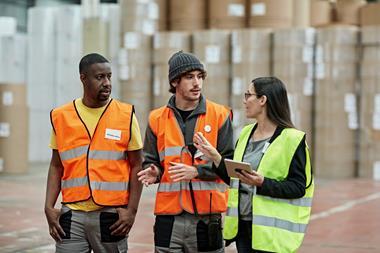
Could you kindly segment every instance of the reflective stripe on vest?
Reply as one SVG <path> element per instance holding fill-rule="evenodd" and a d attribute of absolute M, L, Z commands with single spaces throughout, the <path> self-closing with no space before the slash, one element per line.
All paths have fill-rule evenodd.
<path fill-rule="evenodd" d="M 192 181 L 192 187 L 194 191 L 195 191 L 216 190 L 220 192 L 224 192 L 227 190 L 227 186 L 223 183 L 219 183 L 211 181 Z M 157 191 L 160 192 L 177 192 L 181 190 L 190 190 L 189 183 L 184 181 L 182 182 L 164 183 L 160 183 Z"/>
<path fill-rule="evenodd" d="M 298 199 L 282 199 L 259 195 L 254 195 L 252 201 L 252 249 L 274 252 L 294 252 L 298 249 L 302 242 L 310 216 L 314 185 L 312 182 L 304 196 Z M 258 173 L 267 177 L 278 180 L 282 180 L 286 178 L 292 158 L 296 150 L 303 138 L 304 133 L 294 129 L 284 129 L 280 135 L 270 144 L 259 165 Z M 225 227 L 223 232 L 225 239 L 232 239 L 236 237 L 238 229 L 238 220 L 239 180 L 232 178 L 230 184 L 228 206 L 227 214 L 225 218 Z M 254 125 L 249 125 L 242 130 L 234 155 L 234 160 L 241 161 Z M 311 171 L 309 153 L 306 147 L 306 184 L 309 185 L 311 180 Z M 276 233 L 275 237 L 271 236 Z"/>
<path fill-rule="evenodd" d="M 107 206 L 119 206 L 128 204 L 129 194 L 129 180 L 130 166 L 127 157 L 127 149 L 130 138 L 130 126 L 132 118 L 133 108 L 131 105 L 125 104 L 113 99 L 108 105 L 100 118 L 92 137 L 89 137 L 88 132 L 75 107 L 75 102 L 69 103 L 56 109 L 51 112 L 51 120 L 55 131 L 58 150 L 64 170 L 63 176 L 61 180 L 61 187 L 63 203 L 71 203 L 86 200 L 92 197 L 96 204 Z M 105 133 L 110 130 L 117 130 L 120 134 L 117 139 L 111 139 L 105 138 Z"/>
<path fill-rule="evenodd" d="M 182 146 L 176 146 L 174 147 L 170 147 L 166 148 L 162 151 L 159 154 L 160 162 L 163 162 L 165 158 L 165 157 L 172 156 L 181 156 L 182 151 L 183 152 L 187 152 L 187 150 Z"/>
<path fill-rule="evenodd" d="M 183 163 L 192 166 L 207 164 L 209 161 L 198 158 L 192 159 L 191 154 L 185 144 L 184 137 L 173 112 L 171 108 L 165 106 L 155 110 L 150 114 L 149 121 L 149 125 L 157 139 L 157 149 L 161 165 L 165 168 L 157 191 L 155 209 L 155 215 L 177 214 L 185 211 L 194 214 L 194 210 L 190 192 L 190 182 L 193 188 L 197 211 L 199 214 L 216 213 L 220 213 L 226 211 L 226 205 L 227 187 L 220 178 L 212 181 L 205 181 L 198 179 L 192 179 L 191 181 L 173 182 L 168 172 L 169 167 L 171 162 Z M 218 131 L 230 114 L 230 112 L 224 107 L 206 100 L 206 113 L 198 115 L 195 127 L 194 132 L 202 132 L 203 134 L 213 146 L 217 146 Z M 206 132 L 205 126 L 212 130 Z"/>
<path fill-rule="evenodd" d="M 101 160 L 123 160 L 127 159 L 127 156 L 125 152 L 112 151 L 98 150 L 92 150 L 90 151 L 89 152 L 89 157 L 90 159 Z M 64 161 L 72 159 L 77 158 L 83 155 L 86 155 L 89 147 L 89 145 L 84 145 L 86 146 L 83 146 L 71 149 L 61 152 L 60 153 L 61 160 Z"/>

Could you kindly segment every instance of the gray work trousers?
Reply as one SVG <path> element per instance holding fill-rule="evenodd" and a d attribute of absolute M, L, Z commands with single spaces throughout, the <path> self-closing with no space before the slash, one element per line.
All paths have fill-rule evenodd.
<path fill-rule="evenodd" d="M 71 210 L 67 207 L 63 206 L 61 210 L 61 214 L 59 222 L 66 234 L 67 235 L 62 237 L 62 242 L 56 242 L 56 253 L 62 253 L 91 252 L 91 250 L 95 253 L 126 253 L 128 248 L 127 240 L 127 236 L 112 236 L 109 227 L 118 220 L 118 214 L 115 208 L 108 207 L 95 211 L 88 212 Z"/>
<path fill-rule="evenodd" d="M 211 220 L 213 220 L 214 224 L 210 225 L 210 215 L 198 216 L 184 212 L 178 215 L 157 215 L 154 227 L 155 253 L 192 253 L 199 252 L 220 253 L 224 252 L 221 221 L 221 214 L 213 214 Z"/>

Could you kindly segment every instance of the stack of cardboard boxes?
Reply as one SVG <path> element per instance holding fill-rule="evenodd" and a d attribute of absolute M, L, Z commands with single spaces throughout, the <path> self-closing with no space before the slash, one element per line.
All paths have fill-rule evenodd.
<path fill-rule="evenodd" d="M 299 28 L 297 29 L 285 29 L 274 31 L 273 62 L 273 74 L 283 81 L 287 88 L 292 120 L 296 127 L 306 132 L 309 145 L 311 145 L 312 129 L 312 101 L 314 76 L 313 72 L 314 68 L 315 28 Z"/>
<path fill-rule="evenodd" d="M 170 57 L 176 52 L 182 50 L 186 52 L 190 52 L 190 34 L 186 32 L 158 32 L 153 37 L 153 60 L 152 58 L 153 66 L 153 108 L 157 108 L 166 105 L 172 93 L 169 92 L 169 83 L 168 76 L 169 72 L 168 63 Z"/>
<path fill-rule="evenodd" d="M 231 62 L 232 73 L 231 71 L 232 83 L 230 96 L 231 102 L 231 106 L 234 113 L 234 118 L 233 123 L 235 140 L 238 135 L 245 124 L 252 120 L 246 119 L 245 110 L 243 103 L 244 94 L 247 90 L 253 79 L 263 76 L 269 76 L 271 71 L 270 69 L 271 59 L 271 29 L 241 29 L 239 30 L 234 30 L 231 35 L 231 47 L 232 53 Z"/>
<path fill-rule="evenodd" d="M 195 31 L 193 34 L 193 52 L 204 64 L 207 71 L 207 77 L 203 85 L 203 89 L 202 93 L 209 99 L 218 103 L 229 105 L 230 83 L 230 32 L 223 30 L 206 30 L 204 31 Z"/>
<path fill-rule="evenodd" d="M 168 24 L 169 30 L 174 31 L 190 31 L 199 30 L 207 28 L 206 18 L 207 10 L 207 1 L 203 0 L 194 0 L 190 1 L 176 0 L 170 0 L 169 3 L 168 13 L 169 11 L 168 20 Z"/>
<path fill-rule="evenodd" d="M 360 153 L 359 176 L 369 178 L 380 180 L 380 98 L 380 26 L 366 26 L 362 28 L 362 53 L 361 70 L 361 96 L 360 141 Z"/>
<path fill-rule="evenodd" d="M 166 2 L 154 0 L 121 0 L 119 2 L 121 14 L 121 28 L 123 33 L 128 32 L 139 32 L 151 35 L 160 28 L 158 26 L 164 26 L 165 22 L 163 21 L 158 21 L 164 16 L 165 10 Z"/>
<path fill-rule="evenodd" d="M 209 0 L 208 16 L 208 20 L 209 28 L 214 29 L 231 29 L 244 28 L 246 25 L 246 0 Z"/>
<path fill-rule="evenodd" d="M 356 150 L 358 122 L 357 95 L 357 72 L 358 56 L 357 52 L 358 38 L 358 28 L 347 26 L 335 26 L 318 29 L 317 34 L 316 66 L 315 73 L 317 80 L 316 84 L 315 137 L 314 160 L 316 175 L 325 178 L 351 178 L 355 176 L 356 172 L 357 154 Z"/>
<path fill-rule="evenodd" d="M 151 106 L 152 101 L 151 90 L 151 37 L 142 33 L 134 32 L 127 32 L 124 36 L 124 44 L 119 53 L 119 75 L 121 90 L 121 100 L 127 103 L 135 105 L 135 109 L 137 117 L 138 118 L 141 130 L 144 132 L 147 125 L 147 121 Z"/>
<path fill-rule="evenodd" d="M 0 172 L 13 173 L 25 173 L 28 169 L 28 141 L 29 111 L 26 102 L 26 88 L 25 83 L 16 84 L 14 83 L 0 83 L 0 96 L 1 101 L 0 110 Z"/>
<path fill-rule="evenodd" d="M 249 0 L 248 11 L 248 27 L 254 27 L 287 28 L 292 27 L 293 19 L 293 0 L 283 0 L 279 1 L 275 0 Z"/>
<path fill-rule="evenodd" d="M 22 173 L 27 171 L 28 166 L 28 115 L 29 111 L 27 106 L 25 78 L 26 68 L 26 45 L 27 41 L 25 35 L 16 33 L 16 27 L 17 23 L 14 18 L 6 17 L 0 17 L 0 172 L 13 173 Z"/>

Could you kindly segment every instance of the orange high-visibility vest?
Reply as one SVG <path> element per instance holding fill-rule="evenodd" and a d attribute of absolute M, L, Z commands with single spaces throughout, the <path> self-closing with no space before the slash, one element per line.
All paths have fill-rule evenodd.
<path fill-rule="evenodd" d="M 220 178 L 212 181 L 205 181 L 198 179 L 193 179 L 190 181 L 173 182 L 170 178 L 168 171 L 171 162 L 179 162 L 194 166 L 198 164 L 204 164 L 208 162 L 195 157 L 193 164 L 191 155 L 188 149 L 185 145 L 185 139 L 172 109 L 165 106 L 155 110 L 150 114 L 149 121 L 150 126 L 157 139 L 157 148 L 159 155 L 161 164 L 164 170 L 156 195 L 155 212 L 156 215 L 173 215 L 178 214 L 184 211 L 194 214 L 194 210 L 191 197 L 190 188 L 190 182 L 193 189 L 197 211 L 199 214 L 218 213 L 225 212 L 227 208 L 227 187 Z M 230 115 L 230 111 L 222 106 L 206 100 L 206 113 L 198 116 L 194 132 L 201 132 L 215 148 L 217 144 L 218 131 Z"/>
<path fill-rule="evenodd" d="M 61 180 L 62 203 L 71 203 L 86 200 L 92 197 L 96 204 L 106 206 L 119 206 L 128 204 L 129 194 L 128 186 L 130 175 L 130 166 L 126 154 L 127 149 L 130 138 L 130 127 L 132 118 L 132 114 L 134 110 L 132 105 L 122 103 L 116 100 L 111 100 L 101 116 L 94 132 L 92 138 L 77 111 L 74 101 L 51 111 L 51 120 L 56 137 L 57 147 L 64 170 Z"/>

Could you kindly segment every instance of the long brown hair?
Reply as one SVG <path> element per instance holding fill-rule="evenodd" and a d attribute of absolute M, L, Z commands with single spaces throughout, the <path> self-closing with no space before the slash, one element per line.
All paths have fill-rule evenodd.
<path fill-rule="evenodd" d="M 288 98 L 287 93 L 285 86 L 282 81 L 275 77 L 260 77 L 252 80 L 252 84 L 258 97 L 265 95 L 267 98 L 267 115 L 270 120 L 277 125 L 284 128 L 294 128 L 294 125 L 291 120 L 291 116 Z"/>

